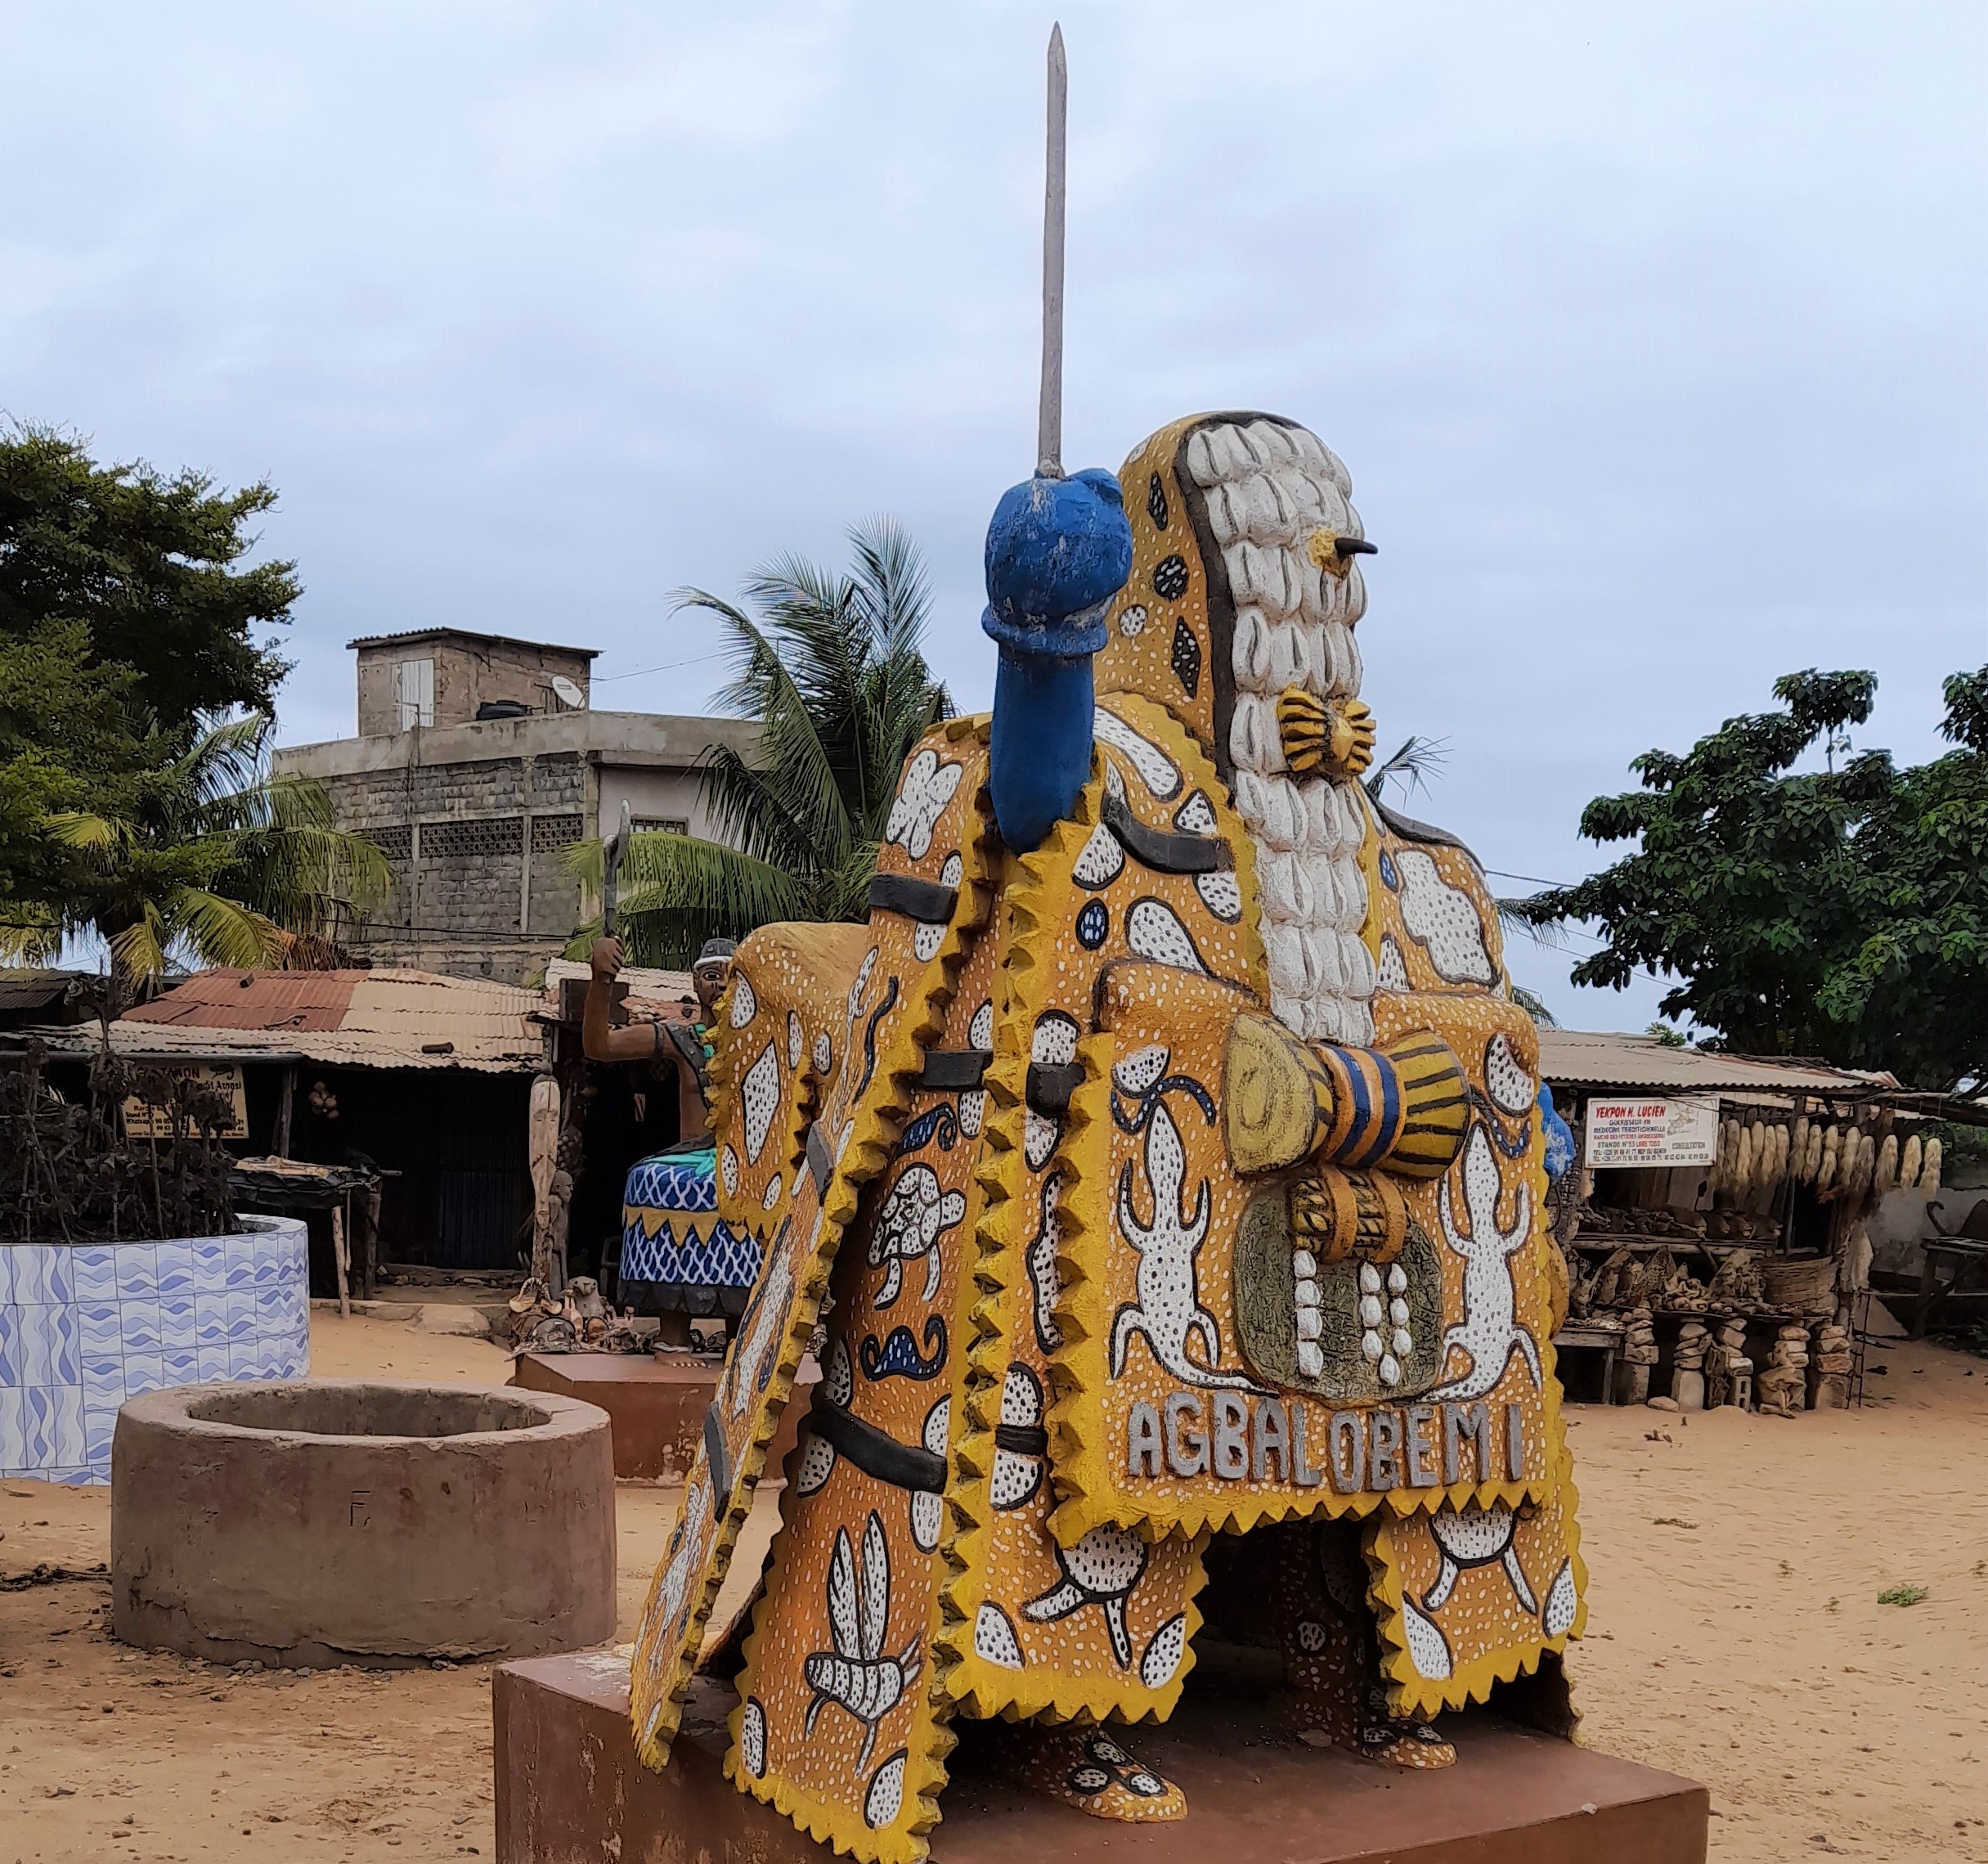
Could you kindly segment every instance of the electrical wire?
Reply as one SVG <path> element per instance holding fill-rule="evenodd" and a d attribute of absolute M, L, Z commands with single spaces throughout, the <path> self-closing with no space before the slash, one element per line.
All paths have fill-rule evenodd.
<path fill-rule="evenodd" d="M 591 684 L 598 685 L 700 664 L 725 657 L 731 650 L 728 649 L 715 650 L 707 654 L 686 659 L 615 674 L 594 674 Z"/>

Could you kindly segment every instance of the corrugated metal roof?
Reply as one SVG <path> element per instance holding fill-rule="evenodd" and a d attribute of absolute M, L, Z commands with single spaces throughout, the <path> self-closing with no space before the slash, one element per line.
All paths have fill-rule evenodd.
<path fill-rule="evenodd" d="M 617 978 L 626 985 L 630 1004 L 658 1008 L 675 1008 L 683 999 L 695 996 L 693 980 L 689 972 L 631 966 L 624 966 Z M 556 1015 L 563 984 L 568 980 L 588 981 L 591 968 L 585 963 L 556 959 L 547 964 L 545 980 L 547 1008 Z"/>
<path fill-rule="evenodd" d="M 1889 1075 L 1868 1075 L 1838 1070 L 1820 1063 L 1739 1057 L 1665 1045 L 1649 1036 L 1620 1033 L 1542 1030 L 1539 1033 L 1541 1078 L 1557 1087 L 1601 1087 L 1696 1093 L 1731 1092 L 1866 1094 L 1898 1085 Z"/>
<path fill-rule="evenodd" d="M 387 645 L 409 645 L 423 641 L 451 639 L 487 644 L 521 647 L 590 659 L 599 657 L 600 650 L 443 627 L 357 638 L 347 642 L 348 649 L 357 649 Z"/>
<path fill-rule="evenodd" d="M 111 1045 L 120 1054 L 224 1054 L 245 1059 L 296 1056 L 330 1065 L 384 1067 L 464 1067 L 485 1071 L 531 1071 L 543 1060 L 545 1036 L 533 1018 L 541 1000 L 534 991 L 486 981 L 456 979 L 419 971 L 386 969 L 318 972 L 203 972 L 158 1002 L 130 1011 L 111 1026 Z M 31 1031 L 59 1051 L 86 1052 L 96 1044 L 96 1031 L 38 1028 Z"/>
<path fill-rule="evenodd" d="M 196 973 L 159 999 L 129 1009 L 120 1021 L 208 1029 L 336 1031 L 345 1018 L 356 981 L 370 974 L 361 971 L 253 971 L 218 968 Z"/>
<path fill-rule="evenodd" d="M 66 973 L 31 974 L 0 975 L 0 1012 L 22 1012 L 45 1008 L 61 1002 L 67 996 L 76 979 Z"/>

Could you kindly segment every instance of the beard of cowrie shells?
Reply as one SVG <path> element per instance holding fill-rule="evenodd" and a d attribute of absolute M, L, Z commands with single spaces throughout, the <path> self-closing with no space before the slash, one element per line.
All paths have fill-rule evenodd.
<path fill-rule="evenodd" d="M 1263 934 L 1273 1012 L 1297 1035 L 1353 1045 L 1371 1045 L 1375 964 L 1360 935 L 1368 902 L 1359 856 L 1370 819 L 1366 797 L 1353 779 L 1293 778 L 1284 759 L 1275 707 L 1278 693 L 1294 684 L 1328 701 L 1357 698 L 1362 667 L 1353 631 L 1365 604 L 1357 564 L 1335 573 L 1312 560 L 1314 533 L 1357 533 L 1349 475 L 1335 456 L 1304 430 L 1259 421 L 1198 429 L 1186 447 L 1186 469 L 1205 495 L 1209 528 L 1222 550 L 1236 611 L 1232 648 L 1235 702 L 1227 730 L 1234 802 L 1255 847 Z"/>

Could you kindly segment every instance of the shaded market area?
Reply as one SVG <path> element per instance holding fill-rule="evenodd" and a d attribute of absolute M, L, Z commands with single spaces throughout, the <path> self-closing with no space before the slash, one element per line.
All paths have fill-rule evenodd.
<path fill-rule="evenodd" d="M 1940 1246 L 1942 1224 L 1963 1223 L 1975 1201 L 1966 1183 L 1946 1186 L 1936 1118 L 1972 1112 L 1938 1096 L 1904 1091 L 1890 1076 L 1676 1046 L 1654 1038 L 1550 1030 L 1541 1032 L 1541 1071 L 1575 1140 L 1577 1170 L 1555 1184 L 1548 1213 L 1567 1266 L 1568 1318 L 1557 1341 L 1571 1396 L 1615 1403 L 1667 1396 L 1688 1410 L 1727 1402 L 1777 1410 L 1842 1407 L 1860 1398 L 1873 1292 L 1887 1295 L 1909 1323 L 1919 1323 L 1927 1242 Z"/>

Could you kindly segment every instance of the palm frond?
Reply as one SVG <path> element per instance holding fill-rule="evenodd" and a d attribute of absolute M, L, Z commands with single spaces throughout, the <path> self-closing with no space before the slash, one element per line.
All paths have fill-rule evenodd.
<path fill-rule="evenodd" d="M 284 932 L 271 919 L 239 901 L 201 888 L 186 887 L 177 890 L 164 904 L 164 921 L 169 935 L 164 943 L 167 951 L 182 941 L 189 954 L 204 964 L 258 969 L 280 964 L 284 951 Z"/>
<path fill-rule="evenodd" d="M 60 811 L 43 819 L 43 833 L 59 846 L 110 861 L 129 847 L 136 832 L 130 824 L 86 812 Z"/>
<path fill-rule="evenodd" d="M 0 964 L 37 966 L 54 964 L 62 951 L 70 926 L 62 914 L 41 902 L 13 899 L 0 910 Z"/>
<path fill-rule="evenodd" d="M 761 737 L 757 762 L 769 774 L 768 788 L 810 842 L 838 851 L 849 844 L 849 820 L 834 760 L 823 738 L 822 694 L 817 689 L 812 703 L 799 681 L 801 675 L 819 689 L 819 681 L 806 654 L 789 652 L 796 645 L 791 627 L 779 628 L 776 639 L 737 607 L 704 591 L 691 589 L 675 592 L 677 608 L 702 608 L 718 615 L 732 637 L 735 677 L 718 695 L 719 703 L 760 720 Z"/>
<path fill-rule="evenodd" d="M 738 938 L 764 924 L 823 917 L 804 878 L 724 845 L 671 833 L 649 833 L 631 837 L 621 874 L 617 930 L 631 958 L 639 963 L 677 968 L 690 963 L 707 938 L 721 936 Z M 569 863 L 598 896 L 602 873 L 600 843 L 575 850 Z M 568 946 L 568 955 L 583 958 L 599 929 L 599 914 Z"/>
<path fill-rule="evenodd" d="M 1539 922 L 1528 915 L 1527 899 L 1510 896 L 1494 899 L 1501 928 L 1507 934 L 1518 933 L 1544 948 L 1559 950 L 1566 948 L 1568 941 L 1564 925 L 1558 922 Z"/>
<path fill-rule="evenodd" d="M 83 856 L 88 874 L 65 932 L 95 930 L 110 948 L 114 968 L 136 990 L 181 960 L 260 967 L 284 963 L 301 937 L 327 950 L 391 891 L 392 872 L 374 842 L 336 829 L 329 796 L 314 780 L 268 772 L 270 721 L 261 714 L 201 721 L 189 731 L 141 721 L 150 766 L 141 775 L 130 820 L 77 811 L 50 815 L 41 824 L 48 841 Z"/>
<path fill-rule="evenodd" d="M 1450 748 L 1447 739 L 1429 739 L 1411 734 L 1389 758 L 1371 769 L 1363 783 L 1368 795 L 1376 802 L 1383 800 L 1388 780 L 1392 777 L 1401 787 L 1405 795 L 1426 787 L 1426 779 L 1447 761 Z"/>
<path fill-rule="evenodd" d="M 1557 1020 L 1541 999 L 1528 989 L 1515 982 L 1510 985 L 1511 1000 L 1527 1013 L 1537 1026 L 1548 1031 L 1559 1028 Z"/>
<path fill-rule="evenodd" d="M 196 808 L 222 802 L 262 780 L 274 721 L 264 714 L 249 713 L 205 722 L 177 763 L 177 771 L 183 791 Z"/>
<path fill-rule="evenodd" d="M 163 976 L 169 965 L 172 938 L 166 916 L 155 902 L 146 901 L 134 921 L 113 933 L 106 941 L 111 956 L 114 974 L 128 986 L 148 984 Z"/>
<path fill-rule="evenodd" d="M 921 555 L 908 531 L 892 517 L 881 514 L 850 529 L 848 535 L 857 566 L 855 583 L 869 618 L 869 636 L 881 661 L 919 657 L 919 645 L 932 601 L 931 582 Z"/>
<path fill-rule="evenodd" d="M 631 938 L 683 957 L 708 932 L 738 933 L 780 918 L 861 919 L 882 832 L 904 760 L 921 735 L 950 710 L 949 695 L 932 679 L 920 645 L 931 604 L 930 582 L 913 541 L 893 519 L 878 517 L 850 531 L 851 570 L 835 573 L 792 554 L 765 563 L 746 580 L 741 606 L 694 587 L 674 592 L 675 607 L 701 609 L 718 617 L 731 647 L 732 673 L 718 703 L 760 723 L 759 741 L 748 757 L 721 746 L 707 755 L 701 775 L 702 806 L 716 831 L 737 850 L 680 837 L 634 837 L 622 878 L 622 910 Z M 575 849 L 569 864 L 590 888 L 598 890 L 601 856 L 598 843 Z"/>

